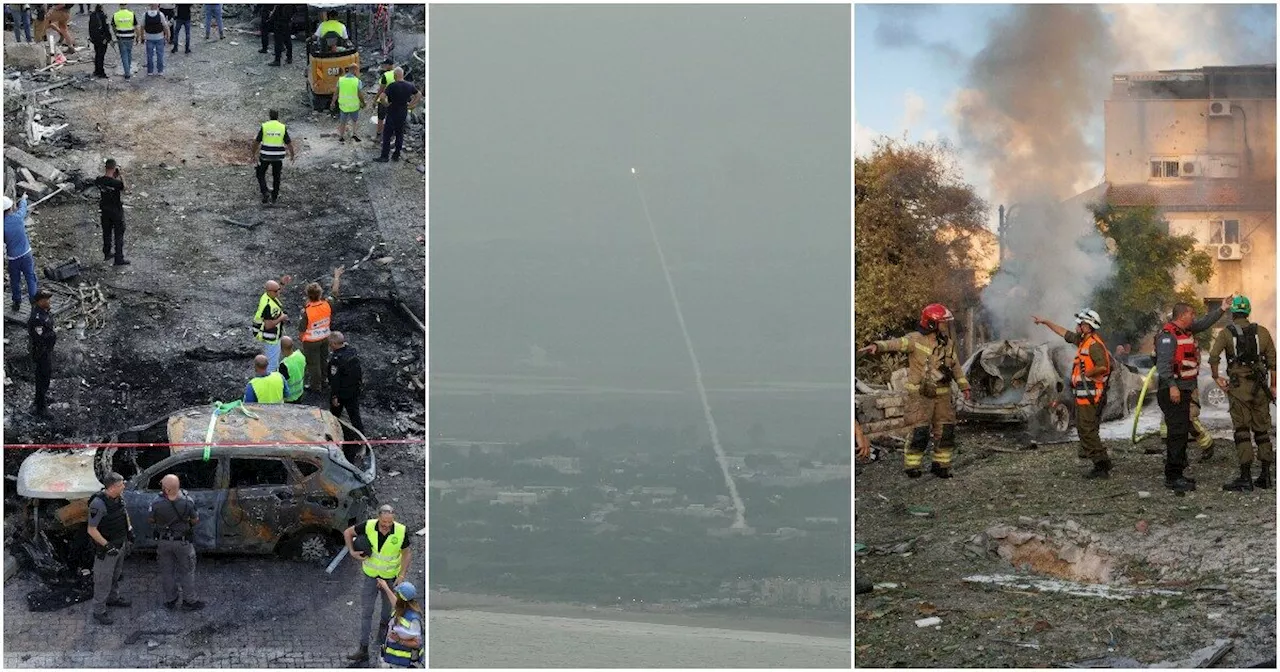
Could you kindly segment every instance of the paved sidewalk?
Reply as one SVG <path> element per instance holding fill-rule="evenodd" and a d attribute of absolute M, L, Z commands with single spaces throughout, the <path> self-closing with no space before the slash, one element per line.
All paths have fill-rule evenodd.
<path fill-rule="evenodd" d="M 171 612 L 163 607 L 154 555 L 142 553 L 128 558 L 120 592 L 133 601 L 132 607 L 111 609 L 116 624 L 105 627 L 92 620 L 89 602 L 52 612 L 32 613 L 26 607 L 26 594 L 38 584 L 34 580 L 17 578 L 4 585 L 4 668 L 89 667 L 136 668 L 158 667 L 247 668 L 349 667 L 345 656 L 353 650 L 358 634 L 358 564 L 346 557 L 332 576 L 320 568 L 270 557 L 201 557 L 197 567 L 197 586 L 208 606 L 200 612 Z M 415 547 L 414 567 L 408 580 L 422 587 L 425 562 Z"/>

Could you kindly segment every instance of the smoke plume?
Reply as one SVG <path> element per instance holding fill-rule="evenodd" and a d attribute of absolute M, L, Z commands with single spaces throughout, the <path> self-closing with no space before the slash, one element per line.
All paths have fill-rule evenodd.
<path fill-rule="evenodd" d="M 1040 314 L 1064 325 L 1113 274 L 1103 238 L 1096 231 L 1083 198 L 1062 202 L 1103 182 L 1103 104 L 1110 94 L 1112 74 L 1129 71 L 1197 68 L 1206 66 L 1275 63 L 1275 7 L 1266 5 L 1021 5 L 991 25 L 987 44 L 970 60 L 965 85 L 950 104 L 964 157 L 979 169 L 974 181 L 989 186 L 989 202 L 1013 206 L 1005 231 L 1001 269 L 984 292 L 983 302 L 999 337 L 1020 337 L 1030 333 L 1030 314 Z M 924 47 L 912 32 L 899 30 L 876 36 L 881 40 Z M 1275 305 L 1274 294 L 1255 303 Z"/>
<path fill-rule="evenodd" d="M 999 337 L 1027 336 L 1032 314 L 1040 313 L 1059 321 L 1083 307 L 1096 289 L 1111 276 L 1111 261 L 1083 203 L 1062 206 L 1061 201 L 1100 182 L 1094 163 L 1102 148 L 1091 146 L 1087 132 L 1091 123 L 1098 123 L 1117 54 L 1101 9 L 1086 5 L 1031 5 L 1015 7 L 1010 17 L 992 26 L 990 41 L 970 64 L 966 89 L 958 94 L 953 110 L 957 116 L 961 142 L 968 155 L 983 167 L 997 202 L 1012 204 L 1004 241 L 1004 262 L 982 297 Z"/>

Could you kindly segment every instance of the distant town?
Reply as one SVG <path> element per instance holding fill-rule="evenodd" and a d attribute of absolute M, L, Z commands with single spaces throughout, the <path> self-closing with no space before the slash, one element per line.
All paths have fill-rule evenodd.
<path fill-rule="evenodd" d="M 648 609 L 703 609 L 766 608 L 783 613 L 789 611 L 849 613 L 850 468 L 847 445 L 839 451 L 839 436 L 825 446 L 790 451 L 757 443 L 744 450 L 726 446 L 728 466 L 746 506 L 748 530 L 730 529 L 735 510 L 710 447 L 697 444 L 694 433 L 621 427 L 587 434 L 580 439 L 550 437 L 520 444 L 439 438 L 432 441 L 430 495 L 432 578 L 436 588 L 605 604 L 642 604 Z"/>

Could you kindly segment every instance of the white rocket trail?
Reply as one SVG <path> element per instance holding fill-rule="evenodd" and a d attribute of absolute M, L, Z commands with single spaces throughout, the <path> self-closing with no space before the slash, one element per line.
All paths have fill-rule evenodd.
<path fill-rule="evenodd" d="M 719 440 L 717 428 L 708 399 L 700 365 L 687 327 L 665 256 L 657 235 L 656 228 L 650 215 L 640 181 L 635 169 L 631 168 L 642 207 L 663 272 L 695 375 L 695 381 L 709 430 L 713 448 L 735 508 L 735 521 L 732 528 L 745 528 L 745 507 L 739 495 L 729 469 L 727 459 Z"/>

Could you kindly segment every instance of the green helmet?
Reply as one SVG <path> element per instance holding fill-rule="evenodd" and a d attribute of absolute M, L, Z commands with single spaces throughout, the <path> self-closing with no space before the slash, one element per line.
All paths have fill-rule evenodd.
<path fill-rule="evenodd" d="M 1247 316 L 1251 313 L 1251 305 L 1249 299 L 1244 296 L 1237 295 L 1232 300 L 1230 308 L 1230 312 L 1235 313 L 1240 313 Z"/>

